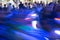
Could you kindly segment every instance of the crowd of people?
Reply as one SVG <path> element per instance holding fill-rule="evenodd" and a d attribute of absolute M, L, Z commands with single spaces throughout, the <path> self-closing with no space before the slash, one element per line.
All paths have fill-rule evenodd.
<path fill-rule="evenodd" d="M 34 3 L 28 3 L 27 2 L 23 4 L 21 1 L 20 4 L 16 7 L 10 3 L 8 5 L 7 4 L 4 4 L 3 8 L 2 6 L 0 6 L 0 10 L 5 10 L 6 11 L 8 10 L 8 11 L 11 11 L 11 10 L 21 10 L 22 9 L 24 10 L 24 9 L 28 9 L 29 11 L 30 9 L 34 9 L 35 11 L 41 11 L 41 12 L 44 11 L 44 13 L 41 14 L 45 14 L 46 13 L 46 14 L 51 14 L 52 13 L 53 14 L 53 12 L 60 12 L 60 3 L 50 2 L 50 3 L 44 4 L 44 2 L 41 1 L 40 3 L 39 2 L 34 2 Z M 41 11 L 41 10 L 43 10 Z M 42 9 L 41 8 L 42 8 Z M 41 9 L 41 10 L 40 9 Z M 47 15 L 46 16 L 47 16 Z M 50 16 L 49 17 L 50 17 Z"/>

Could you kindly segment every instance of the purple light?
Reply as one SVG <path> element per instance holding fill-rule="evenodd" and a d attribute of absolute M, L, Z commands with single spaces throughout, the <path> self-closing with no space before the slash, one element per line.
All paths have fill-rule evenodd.
<path fill-rule="evenodd" d="M 60 30 L 55 30 L 55 33 L 59 35 L 60 35 Z"/>

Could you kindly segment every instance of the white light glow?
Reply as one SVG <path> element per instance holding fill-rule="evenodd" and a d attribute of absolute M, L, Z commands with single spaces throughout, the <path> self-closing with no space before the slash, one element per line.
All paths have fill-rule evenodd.
<path fill-rule="evenodd" d="M 37 29 L 37 25 L 36 27 L 37 24 L 37 21 L 32 21 L 32 27 L 35 29 Z"/>
<path fill-rule="evenodd" d="M 31 14 L 32 19 L 33 18 L 37 18 L 39 16 L 36 14 Z"/>
<path fill-rule="evenodd" d="M 46 37 L 43 37 L 47 40 L 50 40 Z"/>
<path fill-rule="evenodd" d="M 37 16 L 37 14 L 33 14 L 30 16 Z"/>
<path fill-rule="evenodd" d="M 60 35 L 60 30 L 55 30 L 55 33 L 59 35 Z"/>

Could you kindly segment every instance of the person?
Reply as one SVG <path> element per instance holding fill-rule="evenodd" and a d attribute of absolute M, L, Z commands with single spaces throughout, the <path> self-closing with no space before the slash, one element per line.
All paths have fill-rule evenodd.
<path fill-rule="evenodd" d="M 19 5 L 19 9 L 25 8 L 24 7 L 24 6 L 22 2 L 21 1 Z"/>
<path fill-rule="evenodd" d="M 32 3 L 28 3 L 28 7 L 30 10 L 30 4 Z"/>
<path fill-rule="evenodd" d="M 18 12 L 18 11 L 14 5 L 13 6 L 12 11 L 11 9 L 12 14 L 17 14 Z"/>
<path fill-rule="evenodd" d="M 7 8 L 5 3 L 3 9 L 5 11 L 7 11 Z"/>
<path fill-rule="evenodd" d="M 11 11 L 12 9 L 12 4 L 10 2 L 7 6 L 8 10 Z"/>
<path fill-rule="evenodd" d="M 40 2 L 40 6 L 43 6 L 43 2 L 41 0 Z"/>
<path fill-rule="evenodd" d="M 15 6 L 13 4 L 12 9 L 15 9 Z"/>
<path fill-rule="evenodd" d="M 2 9 L 2 5 L 0 5 L 0 12 Z"/>
<path fill-rule="evenodd" d="M 25 2 L 24 6 L 27 10 L 28 6 L 28 4 L 29 3 Z"/>

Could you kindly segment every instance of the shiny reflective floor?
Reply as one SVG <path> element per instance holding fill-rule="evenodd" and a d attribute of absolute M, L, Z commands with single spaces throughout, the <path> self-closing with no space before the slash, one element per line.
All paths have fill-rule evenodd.
<path fill-rule="evenodd" d="M 24 16 L 13 15 L 12 17 L 3 19 L 0 20 L 0 36 L 2 37 L 0 38 L 1 40 L 45 40 L 47 38 L 48 32 L 45 31 L 41 27 L 39 23 L 39 21 L 35 20 L 26 19 L 26 17 L 24 18 Z M 25 11 L 27 13 L 29 10 Z M 28 17 L 27 18 L 28 18 Z M 26 19 L 26 20 L 25 19 Z"/>

